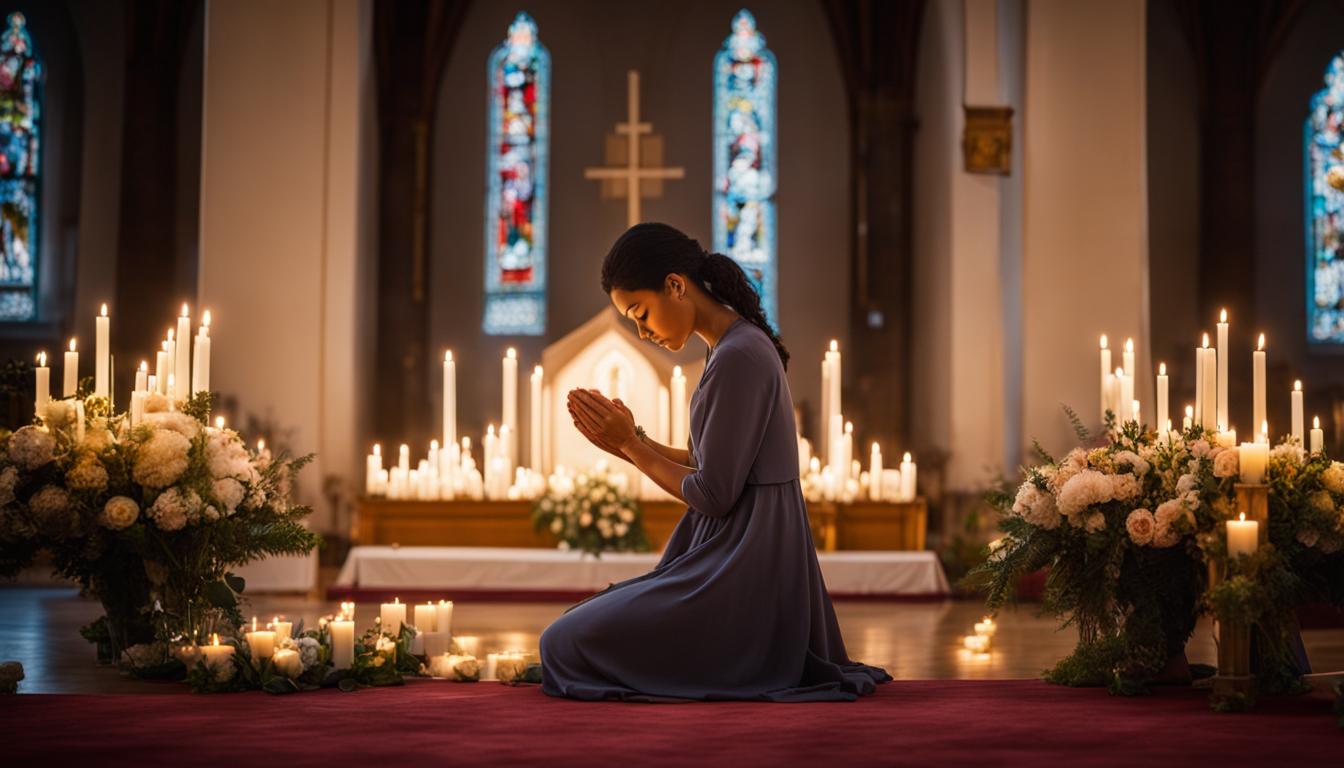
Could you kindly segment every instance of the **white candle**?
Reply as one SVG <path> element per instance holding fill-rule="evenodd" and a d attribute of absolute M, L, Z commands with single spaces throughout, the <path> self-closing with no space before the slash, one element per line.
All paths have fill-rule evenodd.
<path fill-rule="evenodd" d="M 282 643 L 286 640 L 291 638 L 293 622 L 282 620 L 278 617 L 273 617 L 272 621 L 269 625 L 275 634 L 275 642 Z"/>
<path fill-rule="evenodd" d="M 350 618 L 343 617 L 329 622 L 327 626 L 331 636 L 332 651 L 331 660 L 334 669 L 347 669 L 352 666 L 354 659 L 354 628 L 353 613 Z"/>
<path fill-rule="evenodd" d="M 109 393 L 110 320 L 107 306 L 104 302 L 101 307 L 100 315 L 95 318 L 95 387 L 94 394 L 99 397 L 108 397 Z"/>
<path fill-rule="evenodd" d="M 160 394 L 166 394 L 166 384 L 168 373 L 168 353 L 162 349 L 155 352 L 155 373 L 153 377 L 156 385 L 156 391 Z M 161 342 L 161 346 L 167 345 L 167 342 Z"/>
<path fill-rule="evenodd" d="M 169 402 L 169 410 L 175 410 L 175 403 L 178 398 L 178 391 L 177 382 L 175 374 L 170 373 L 168 377 L 167 388 L 167 395 Z"/>
<path fill-rule="evenodd" d="M 35 370 L 35 404 L 34 408 L 35 414 L 41 415 L 45 412 L 45 408 L 50 400 L 50 370 L 47 364 L 46 352 L 40 352 L 37 358 L 37 366 Z"/>
<path fill-rule="evenodd" d="M 86 425 L 86 420 L 84 400 L 78 398 L 75 402 L 75 440 L 76 444 L 80 444 L 84 442 Z"/>
<path fill-rule="evenodd" d="M 1205 363 L 1205 358 L 1208 336 L 1204 334 L 1204 346 L 1196 348 L 1196 359 L 1195 370 L 1196 378 L 1194 412 L 1193 416 L 1195 423 L 1203 424 L 1204 399 L 1204 376 L 1206 368 Z"/>
<path fill-rule="evenodd" d="M 1137 424 L 1142 424 L 1141 413 L 1141 406 L 1140 401 L 1136 399 L 1130 400 L 1131 406 L 1131 420 Z M 1126 379 L 1132 381 L 1128 376 Z"/>
<path fill-rule="evenodd" d="M 1294 384 L 1294 388 L 1291 394 L 1291 417 L 1292 437 L 1296 440 L 1298 445 L 1305 445 L 1303 396 L 1301 380 L 1296 380 Z"/>
<path fill-rule="evenodd" d="M 1103 333 L 1100 338 L 1100 418 L 1103 423 L 1106 417 L 1106 411 L 1110 408 L 1112 367 L 1111 362 L 1111 352 L 1108 347 L 1108 337 Z"/>
<path fill-rule="evenodd" d="M 1217 359 L 1216 382 L 1216 422 L 1218 430 L 1225 430 L 1229 425 L 1228 412 L 1228 357 L 1229 353 L 1227 312 L 1224 308 L 1220 313 L 1220 319 L 1216 326 L 1217 344 L 1216 351 Z"/>
<path fill-rule="evenodd" d="M 393 603 L 382 603 L 380 607 L 381 631 L 394 637 L 399 636 L 402 624 L 406 622 L 406 605 L 400 603 L 399 598 L 395 598 Z"/>
<path fill-rule="evenodd" d="M 660 385 L 658 390 L 657 427 L 656 439 L 660 442 L 671 445 L 669 432 L 670 426 L 670 391 L 667 386 Z"/>
<path fill-rule="evenodd" d="M 1110 412 L 1118 425 L 1121 418 L 1116 404 L 1118 400 L 1119 382 L 1115 372 L 1108 372 L 1104 378 L 1104 395 L 1102 411 L 1104 420 L 1106 412 Z"/>
<path fill-rule="evenodd" d="M 215 671 L 232 662 L 235 650 L 233 646 L 219 644 L 218 634 L 213 634 L 213 644 L 197 646 L 208 669 Z"/>
<path fill-rule="evenodd" d="M 882 479 L 882 455 L 878 443 L 874 442 L 871 448 L 870 457 L 869 480 L 870 485 L 869 490 L 870 499 L 874 501 L 880 501 L 882 497 L 881 487 Z"/>
<path fill-rule="evenodd" d="M 917 467 L 912 458 L 911 453 L 905 452 L 900 466 L 901 496 L 901 501 L 914 501 L 917 493 Z"/>
<path fill-rule="evenodd" d="M 1127 337 L 1123 354 L 1123 358 L 1124 375 L 1132 379 L 1136 374 L 1134 347 L 1133 339 Z"/>
<path fill-rule="evenodd" d="M 1261 484 L 1264 480 L 1265 471 L 1268 461 L 1269 447 L 1267 443 L 1259 442 L 1241 443 L 1238 459 L 1239 459 L 1240 479 L 1242 483 L 1251 484 Z"/>
<path fill-rule="evenodd" d="M 148 389 L 148 362 L 143 360 L 136 372 L 135 383 L 133 391 L 144 392 Z"/>
<path fill-rule="evenodd" d="M 143 418 L 145 397 L 147 396 L 147 392 L 142 390 L 132 391 L 130 403 L 130 425 L 134 427 L 139 425 Z"/>
<path fill-rule="evenodd" d="M 456 368 L 452 350 L 445 351 L 443 367 L 443 382 L 442 445 L 447 446 L 457 445 L 456 407 Z"/>
<path fill-rule="evenodd" d="M 1234 559 L 1241 555 L 1251 555 L 1255 553 L 1258 547 L 1258 520 L 1245 520 L 1245 514 L 1241 513 L 1238 520 L 1230 520 L 1226 521 L 1227 531 L 1227 548 L 1229 557 Z"/>
<path fill-rule="evenodd" d="M 171 377 L 175 375 L 176 351 L 175 329 L 169 328 L 167 332 L 167 337 L 163 345 L 166 355 L 166 359 L 165 366 L 159 380 L 162 388 L 162 394 L 167 394 L 167 383 Z"/>
<path fill-rule="evenodd" d="M 373 495 L 386 491 L 381 487 L 380 480 L 383 470 L 383 464 L 380 444 L 375 443 L 371 453 L 366 459 L 366 494 Z"/>
<path fill-rule="evenodd" d="M 182 313 L 177 319 L 176 342 L 173 373 L 177 390 L 174 398 L 185 400 L 190 398 L 189 386 L 191 382 L 190 367 L 190 327 L 191 323 L 187 304 L 183 303 L 182 308 Z"/>
<path fill-rule="evenodd" d="M 210 392 L 210 368 L 211 340 L 209 336 L 209 328 L 211 320 L 211 312 L 207 309 L 202 315 L 202 324 L 196 337 L 193 363 L 191 392 L 193 397 L 200 392 Z"/>
<path fill-rule="evenodd" d="M 1161 431 L 1165 433 L 1170 431 L 1169 406 L 1168 398 L 1169 380 L 1166 369 L 1165 363 L 1159 363 L 1159 372 L 1156 378 L 1156 423 Z"/>
<path fill-rule="evenodd" d="M 1226 448 L 1232 448 L 1237 446 L 1237 434 L 1235 428 L 1230 428 L 1216 433 L 1216 444 L 1221 447 Z"/>
<path fill-rule="evenodd" d="M 1266 389 L 1265 384 L 1266 370 L 1265 336 L 1262 332 L 1259 336 L 1257 349 L 1253 353 L 1253 427 L 1260 425 L 1266 421 Z"/>
<path fill-rule="evenodd" d="M 688 425 L 686 392 L 686 379 L 680 366 L 674 366 L 671 382 L 671 445 L 676 448 L 684 450 L 687 446 Z"/>
<path fill-rule="evenodd" d="M 1203 379 L 1204 386 L 1203 399 L 1204 407 L 1202 423 L 1206 431 L 1215 431 L 1217 427 L 1217 352 L 1214 348 L 1205 349 L 1205 369 Z M 1205 340 L 1207 345 L 1207 334 Z"/>
<path fill-rule="evenodd" d="M 827 440 L 833 434 L 837 436 L 843 431 L 842 372 L 842 357 L 838 344 L 838 340 L 831 339 L 828 354 L 831 364 L 831 368 L 829 380 L 830 392 L 830 416 L 828 426 Z"/>
<path fill-rule="evenodd" d="M 454 606 L 453 601 L 440 600 L 437 607 L 438 611 L 436 621 L 436 627 L 438 631 L 451 634 Z"/>
<path fill-rule="evenodd" d="M 275 632 L 270 630 L 257 630 L 257 618 L 254 616 L 252 621 L 253 631 L 244 633 L 250 648 L 250 653 L 253 659 L 262 659 L 271 657 L 274 653 L 275 639 Z"/>
<path fill-rule="evenodd" d="M 1133 376 L 1118 369 L 1116 374 L 1119 385 L 1119 396 L 1116 409 L 1117 423 L 1123 423 L 1132 419 L 1132 407 L 1134 388 L 1134 380 Z"/>
<path fill-rule="evenodd" d="M 851 476 L 853 457 L 853 426 L 852 422 L 846 422 L 844 426 L 844 434 L 842 444 L 842 452 L 840 461 L 838 467 L 838 477 L 844 480 Z"/>
<path fill-rule="evenodd" d="M 543 422 L 542 418 L 543 400 L 543 379 L 544 373 L 542 365 L 536 365 L 530 379 L 530 425 L 529 434 L 530 468 L 536 471 L 542 471 L 542 436 Z"/>
<path fill-rule="evenodd" d="M 404 472 L 409 472 L 409 446 L 403 443 L 399 447 L 398 461 L 397 468 Z"/>
<path fill-rule="evenodd" d="M 1323 451 L 1323 431 L 1320 427 L 1320 423 L 1319 416 L 1313 416 L 1313 427 L 1310 433 L 1310 449 L 1311 453 L 1319 453 Z"/>
<path fill-rule="evenodd" d="M 819 415 L 820 421 L 819 427 L 822 438 L 823 453 L 830 448 L 825 444 L 829 437 L 830 399 L 830 362 L 829 353 L 823 355 L 821 366 L 822 377 L 821 388 L 821 406 Z"/>
<path fill-rule="evenodd" d="M 502 375 L 503 379 L 502 396 L 502 405 L 501 440 L 504 437 L 502 427 L 507 425 L 512 430 L 509 441 L 501 444 L 502 449 L 512 462 L 516 457 L 516 446 L 513 438 L 517 428 L 518 397 L 517 393 L 518 381 L 518 363 L 516 350 L 511 347 L 506 350 L 505 356 L 502 361 Z M 617 396 L 613 392 L 612 397 Z"/>
<path fill-rule="evenodd" d="M 416 605 L 414 612 L 414 619 L 413 623 L 418 633 L 434 632 L 437 631 L 437 616 L 438 608 L 432 601 L 422 605 Z"/>
<path fill-rule="evenodd" d="M 65 353 L 64 360 L 64 366 L 63 397 L 67 398 L 76 396 L 78 388 L 78 362 L 79 356 L 76 350 L 76 338 L 71 338 L 68 349 Z"/>
<path fill-rule="evenodd" d="M 1183 430 L 1187 431 L 1193 428 L 1193 422 L 1194 406 L 1187 405 L 1185 409 L 1185 415 L 1183 419 Z"/>

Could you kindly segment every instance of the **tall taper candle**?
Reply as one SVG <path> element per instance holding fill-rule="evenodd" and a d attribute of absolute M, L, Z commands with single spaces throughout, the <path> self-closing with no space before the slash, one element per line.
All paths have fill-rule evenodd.
<path fill-rule="evenodd" d="M 1302 382 L 1296 379 L 1291 396 L 1291 414 L 1292 436 L 1300 446 L 1305 446 L 1304 416 Z"/>
<path fill-rule="evenodd" d="M 538 472 L 542 471 L 542 463 L 543 421 L 542 417 L 543 401 L 542 393 L 543 387 L 543 369 L 542 365 L 536 365 L 530 379 L 530 428 L 529 432 L 530 468 Z"/>
<path fill-rule="evenodd" d="M 501 428 L 506 425 L 510 427 L 510 433 L 506 442 L 502 446 L 505 454 L 512 463 L 516 463 L 517 454 L 518 410 L 518 362 L 516 349 L 509 347 L 502 361 L 502 417 Z M 503 438 L 502 428 L 500 434 Z M 616 396 L 613 392 L 612 397 Z"/>
<path fill-rule="evenodd" d="M 1207 334 L 1204 334 L 1204 345 L 1196 348 L 1196 365 L 1195 370 L 1196 378 L 1194 411 L 1193 418 L 1196 423 L 1203 424 L 1204 396 L 1205 355 L 1207 351 Z"/>
<path fill-rule="evenodd" d="M 35 414 L 42 415 L 47 404 L 50 400 L 50 370 L 47 364 L 47 357 L 45 352 L 39 352 L 37 359 L 37 366 L 35 370 Z"/>
<path fill-rule="evenodd" d="M 870 458 L 869 480 L 870 482 L 869 495 L 871 500 L 878 501 L 882 498 L 881 490 L 882 470 L 882 455 L 878 442 L 873 442 L 871 449 Z"/>
<path fill-rule="evenodd" d="M 842 356 L 838 346 L 838 340 L 832 339 L 830 343 L 829 354 L 831 361 L 831 372 L 829 384 L 831 389 L 830 404 L 832 419 L 829 427 L 837 436 L 843 431 L 843 420 L 841 415 L 843 411 L 842 378 Z"/>
<path fill-rule="evenodd" d="M 1206 348 L 1205 353 L 1204 391 L 1203 395 L 1204 411 L 1202 423 L 1206 431 L 1217 430 L 1217 350 L 1211 348 Z M 1205 343 L 1207 347 L 1207 335 L 1205 335 Z"/>
<path fill-rule="evenodd" d="M 1168 398 L 1169 378 L 1167 374 L 1165 363 L 1159 363 L 1159 372 L 1156 378 L 1156 424 L 1159 431 L 1165 433 L 1169 431 L 1169 426 L 1170 421 L 1168 412 L 1169 406 Z"/>
<path fill-rule="evenodd" d="M 671 422 L 670 426 L 671 438 L 671 445 L 676 448 L 683 449 L 687 447 L 687 433 L 688 427 L 686 393 L 686 379 L 680 366 L 674 366 L 671 382 Z"/>
<path fill-rule="evenodd" d="M 163 347 L 166 353 L 166 366 L 160 380 L 160 384 L 163 394 L 167 395 L 167 382 L 175 375 L 176 365 L 176 347 L 175 330 L 169 327 Z"/>
<path fill-rule="evenodd" d="M 202 316 L 202 324 L 196 337 L 193 362 L 191 395 L 194 396 L 198 393 L 210 391 L 210 370 L 211 340 L 209 336 L 209 329 L 211 321 L 211 311 L 205 310 Z"/>
<path fill-rule="evenodd" d="M 177 318 L 176 345 L 174 359 L 174 380 L 176 387 L 176 398 L 186 400 L 192 395 L 189 388 L 191 383 L 190 370 L 190 348 L 191 336 L 190 327 L 191 323 L 188 306 L 185 302 L 182 306 L 182 314 Z"/>
<path fill-rule="evenodd" d="M 1122 358 L 1125 375 L 1132 379 L 1136 374 L 1134 344 L 1132 338 L 1127 338 Z"/>
<path fill-rule="evenodd" d="M 1111 352 L 1108 347 L 1108 337 L 1103 333 L 1100 338 L 1100 420 L 1104 422 L 1111 400 L 1111 391 L 1110 376 L 1112 375 Z"/>
<path fill-rule="evenodd" d="M 1227 312 L 1224 308 L 1220 313 L 1220 319 L 1216 326 L 1217 342 L 1216 353 L 1217 357 L 1216 418 L 1217 427 L 1219 431 L 1226 431 L 1229 425 L 1228 412 L 1228 355 L 1229 357 Z"/>
<path fill-rule="evenodd" d="M 95 396 L 107 398 L 109 394 L 110 319 L 108 315 L 108 306 L 104 303 L 101 307 L 100 315 L 95 318 Z"/>
<path fill-rule="evenodd" d="M 1131 404 L 1133 400 L 1134 386 L 1134 380 L 1133 375 L 1118 369 L 1116 374 L 1119 383 L 1120 393 L 1116 410 L 1117 424 L 1122 424 L 1132 420 Z"/>
<path fill-rule="evenodd" d="M 822 446 L 822 455 L 825 456 L 829 450 L 828 442 L 829 432 L 829 420 L 831 416 L 830 399 L 830 375 L 831 371 L 830 356 L 827 352 L 823 357 L 821 365 L 822 376 L 821 387 L 821 406 L 819 416 L 819 428 L 822 438 L 820 442 Z"/>
<path fill-rule="evenodd" d="M 457 444 L 456 406 L 456 370 L 455 361 L 451 350 L 446 350 L 444 356 L 443 368 L 442 399 L 442 445 L 446 447 Z"/>
<path fill-rule="evenodd" d="M 64 357 L 63 382 L 63 397 L 73 397 L 77 394 L 78 384 L 78 353 L 76 349 L 76 338 L 70 338 L 69 348 Z"/>
<path fill-rule="evenodd" d="M 146 391 L 148 387 L 148 362 L 143 360 L 136 372 L 134 390 L 142 392 Z"/>
<path fill-rule="evenodd" d="M 166 383 L 170 368 L 168 360 L 167 341 L 160 342 L 161 348 L 155 352 L 155 371 L 154 375 L 155 383 L 155 390 L 160 394 L 166 394 Z"/>
<path fill-rule="evenodd" d="M 1253 353 L 1253 433 L 1258 432 L 1260 425 L 1266 421 L 1266 389 L 1265 384 L 1266 370 L 1265 336 L 1262 332 L 1259 336 L 1257 349 Z"/>

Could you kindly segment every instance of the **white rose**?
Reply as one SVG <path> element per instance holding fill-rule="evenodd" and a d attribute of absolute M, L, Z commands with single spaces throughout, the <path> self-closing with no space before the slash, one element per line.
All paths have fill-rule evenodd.
<path fill-rule="evenodd" d="M 295 679 L 303 673 L 303 665 L 299 653 L 293 650 L 283 649 L 275 652 L 271 660 L 276 671 L 290 679 Z"/>
<path fill-rule="evenodd" d="M 138 504 L 135 500 L 125 496 L 114 496 L 106 502 L 99 520 L 102 525 L 113 530 L 122 530 L 133 524 L 138 518 L 140 510 Z"/>
<path fill-rule="evenodd" d="M 164 429 L 156 429 L 138 449 L 132 473 L 133 479 L 144 487 L 154 489 L 165 488 L 176 482 L 187 469 L 190 444 L 188 438 L 175 431 Z"/>

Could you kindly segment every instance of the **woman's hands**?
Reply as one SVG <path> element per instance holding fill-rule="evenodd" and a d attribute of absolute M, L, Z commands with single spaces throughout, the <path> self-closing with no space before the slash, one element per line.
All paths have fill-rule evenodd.
<path fill-rule="evenodd" d="M 601 449 L 622 459 L 626 458 L 624 447 L 637 440 L 633 414 L 619 399 L 609 400 L 597 390 L 576 389 L 569 391 L 567 401 L 568 409 L 576 427 L 588 440 Z"/>

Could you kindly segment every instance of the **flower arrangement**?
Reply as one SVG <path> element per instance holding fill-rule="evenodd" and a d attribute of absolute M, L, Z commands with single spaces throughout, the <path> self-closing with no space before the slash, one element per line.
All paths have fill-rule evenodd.
<path fill-rule="evenodd" d="M 641 505 L 627 493 L 623 476 L 609 474 L 605 461 L 601 461 L 592 470 L 573 477 L 559 470 L 548 484 L 547 490 L 534 504 L 532 514 L 534 529 L 538 532 L 548 532 L 558 538 L 558 548 L 575 549 L 598 556 L 604 551 L 647 551 L 650 547 L 643 526 Z"/>
<path fill-rule="evenodd" d="M 1137 690 L 1161 674 L 1168 660 L 1181 654 L 1201 612 L 1255 627 L 1262 690 L 1285 690 L 1300 684 L 1301 670 L 1294 653 L 1297 607 L 1312 600 L 1344 604 L 1344 463 L 1330 461 L 1323 452 L 1307 453 L 1296 440 L 1287 437 L 1270 451 L 1265 480 L 1269 498 L 1268 543 L 1249 555 L 1228 556 L 1227 521 L 1234 519 L 1241 459 L 1229 436 L 1195 427 L 1160 435 L 1131 421 L 1118 428 L 1109 417 L 1105 437 L 1094 441 L 1072 411 L 1068 412 L 1082 444 L 1058 460 L 1036 446 L 1040 463 L 1025 470 L 1021 485 L 991 494 L 990 501 L 1000 512 L 1004 536 L 991 545 L 987 561 L 971 575 L 986 588 L 991 609 L 1010 601 L 1021 576 L 1047 568 L 1043 609 L 1078 627 L 1080 639 L 1075 652 L 1046 673 L 1047 680 L 1067 685 L 1108 685 L 1121 692 Z M 1225 577 L 1210 585 L 1210 566 Z"/>
<path fill-rule="evenodd" d="M 230 569 L 269 555 L 307 553 L 319 539 L 302 525 L 310 510 L 291 501 L 291 480 L 310 457 L 273 456 L 261 444 L 254 450 L 221 421 L 208 426 L 211 394 L 203 392 L 186 402 L 174 402 L 155 392 L 148 393 L 134 427 L 128 414 L 114 414 L 107 399 L 89 395 L 87 381 L 74 398 L 48 401 L 31 424 L 0 436 L 0 577 L 11 576 L 31 564 L 38 550 L 49 552 L 56 570 L 102 602 L 107 616 L 84 630 L 85 637 L 100 644 L 109 657 L 142 671 L 172 664 L 167 649 L 177 638 L 206 636 L 238 622 L 237 597 L 246 586 Z M 134 647 L 136 659 L 123 654 Z"/>

